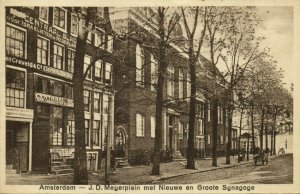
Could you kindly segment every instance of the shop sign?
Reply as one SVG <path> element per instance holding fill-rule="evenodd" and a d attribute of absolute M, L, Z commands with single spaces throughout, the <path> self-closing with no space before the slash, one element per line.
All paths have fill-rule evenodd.
<path fill-rule="evenodd" d="M 10 8 L 10 14 L 8 14 L 6 18 L 7 22 L 9 22 L 16 25 L 39 33 L 39 34 L 49 38 L 60 43 L 67 45 L 70 47 L 76 48 L 76 38 L 70 35 L 51 26 L 50 25 L 30 16 L 26 15 L 25 13 L 21 12 L 16 9 L 12 8 Z"/>
<path fill-rule="evenodd" d="M 55 153 L 59 154 L 60 157 L 70 157 L 75 150 L 74 148 L 52 148 L 51 150 L 50 148 L 50 153 Z"/>
<path fill-rule="evenodd" d="M 10 107 L 6 107 L 6 115 L 7 117 L 22 118 L 28 118 L 32 119 L 34 116 L 34 111 L 31 109 L 18 108 Z"/>
<path fill-rule="evenodd" d="M 37 70 L 41 71 L 54 75 L 59 76 L 65 78 L 72 79 L 73 76 L 72 73 L 68 72 L 58 69 L 48 66 L 40 64 L 35 63 L 21 59 L 18 59 L 14 57 L 7 57 L 5 58 L 7 63 L 19 66 L 26 67 L 33 69 L 37 69 Z"/>
<path fill-rule="evenodd" d="M 73 107 L 74 105 L 74 101 L 71 99 L 60 97 L 50 95 L 41 93 L 35 93 L 35 101 L 38 102 L 46 103 L 56 105 L 69 107 Z"/>

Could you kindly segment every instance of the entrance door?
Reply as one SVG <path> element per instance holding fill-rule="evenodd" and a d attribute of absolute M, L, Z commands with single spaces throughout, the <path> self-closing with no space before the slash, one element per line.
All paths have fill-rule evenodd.
<path fill-rule="evenodd" d="M 125 134 L 122 129 L 118 129 L 120 130 L 117 130 L 115 137 L 115 147 L 116 157 L 125 157 L 125 151 L 126 147 L 125 144 L 126 139 Z"/>
<path fill-rule="evenodd" d="M 11 164 L 13 165 L 15 169 L 20 169 L 21 172 L 25 172 L 28 171 L 29 151 L 29 123 L 23 122 L 11 121 L 7 121 L 6 124 L 6 164 Z"/>

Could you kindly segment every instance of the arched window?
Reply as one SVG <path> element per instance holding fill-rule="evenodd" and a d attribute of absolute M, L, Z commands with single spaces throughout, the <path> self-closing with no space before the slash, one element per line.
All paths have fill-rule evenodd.
<path fill-rule="evenodd" d="M 142 86 L 143 88 L 144 84 L 144 61 L 145 63 L 144 56 L 144 51 L 139 44 L 137 44 L 136 49 L 136 85 L 138 86 Z"/>

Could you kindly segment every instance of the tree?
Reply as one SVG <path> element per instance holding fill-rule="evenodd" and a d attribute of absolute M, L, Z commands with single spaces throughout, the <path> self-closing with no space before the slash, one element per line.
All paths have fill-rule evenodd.
<path fill-rule="evenodd" d="M 204 10 L 198 7 L 193 8 L 188 8 L 188 10 L 181 8 L 185 28 L 187 36 L 189 61 L 188 61 L 191 78 L 191 94 L 190 98 L 189 121 L 189 134 L 188 141 L 187 158 L 187 162 L 186 169 L 195 169 L 194 156 L 194 135 L 195 127 L 196 105 L 196 93 L 197 89 L 196 74 L 196 70 L 197 60 L 200 55 L 206 30 L 207 18 L 206 20 L 207 9 L 205 6 Z M 201 15 L 202 17 L 203 28 L 200 35 L 198 43 L 197 42 L 195 36 L 196 31 L 198 26 L 198 19 Z M 191 12 L 190 14 L 194 19 L 193 24 L 191 29 L 187 21 L 188 17 L 186 14 L 187 11 Z"/>

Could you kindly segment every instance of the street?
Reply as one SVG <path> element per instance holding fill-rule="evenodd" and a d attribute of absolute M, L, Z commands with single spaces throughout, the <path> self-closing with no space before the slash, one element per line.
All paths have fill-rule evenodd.
<path fill-rule="evenodd" d="M 232 184 L 246 183 L 253 184 L 289 184 L 293 183 L 293 154 L 287 154 L 285 155 L 281 155 L 270 161 L 268 165 L 255 167 L 253 163 L 237 166 L 231 168 L 219 169 L 218 170 L 199 173 L 177 177 L 172 178 L 160 181 L 159 184 L 204 184 L 225 184 L 223 183 Z"/>

